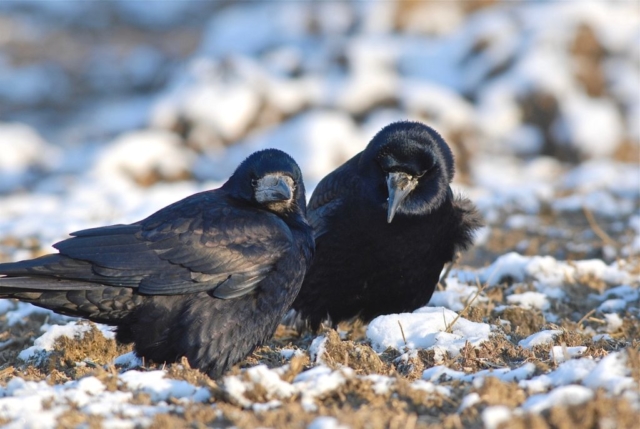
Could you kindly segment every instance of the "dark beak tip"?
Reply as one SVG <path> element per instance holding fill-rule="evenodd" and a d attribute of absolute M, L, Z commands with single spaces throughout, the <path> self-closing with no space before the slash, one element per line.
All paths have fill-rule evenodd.
<path fill-rule="evenodd" d="M 256 191 L 256 199 L 262 203 L 272 203 L 285 202 L 291 200 L 293 196 L 293 191 L 290 185 L 283 180 L 278 180 L 278 182 L 259 187 Z"/>
<path fill-rule="evenodd" d="M 270 196 L 273 202 L 287 201 L 292 198 L 292 191 L 290 187 L 284 182 L 280 181 L 277 185 L 272 188 Z"/>
<path fill-rule="evenodd" d="M 387 211 L 387 223 L 390 224 L 395 216 L 395 210 L 393 210 L 393 208 L 389 202 L 389 205 Z"/>
<path fill-rule="evenodd" d="M 290 199 L 291 197 L 291 193 L 289 192 L 286 193 L 282 192 L 278 192 L 274 193 L 274 201 L 286 201 Z"/>

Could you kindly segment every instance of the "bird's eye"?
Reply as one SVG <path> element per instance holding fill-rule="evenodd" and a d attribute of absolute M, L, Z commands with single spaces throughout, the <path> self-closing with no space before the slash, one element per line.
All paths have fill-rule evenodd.
<path fill-rule="evenodd" d="M 258 180 L 254 178 L 254 179 L 251 180 L 251 183 L 252 187 L 256 187 L 258 183 Z"/>

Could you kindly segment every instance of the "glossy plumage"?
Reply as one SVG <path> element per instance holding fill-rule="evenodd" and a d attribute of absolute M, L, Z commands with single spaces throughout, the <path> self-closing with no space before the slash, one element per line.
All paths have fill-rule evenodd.
<path fill-rule="evenodd" d="M 294 160 L 279 150 L 266 150 L 255 153 L 245 160 L 221 188 L 196 194 L 168 206 L 134 224 L 99 227 L 72 233 L 73 237 L 53 245 L 60 252 L 21 262 L 0 264 L 0 297 L 16 298 L 58 312 L 116 326 L 118 342 L 134 342 L 134 349 L 138 355 L 155 362 L 173 362 L 186 355 L 191 365 L 215 377 L 246 356 L 258 345 L 269 339 L 298 292 L 313 253 L 313 236 L 305 218 L 305 196 L 301 173 Z"/>
<path fill-rule="evenodd" d="M 425 305 L 431 297 L 445 263 L 453 260 L 456 251 L 468 248 L 472 243 L 473 233 L 480 225 L 480 220 L 472 203 L 463 197 L 454 196 L 449 186 L 454 174 L 454 161 L 450 148 L 433 129 L 417 122 L 398 122 L 385 127 L 376 135 L 365 149 L 323 179 L 313 193 L 308 208 L 308 219 L 313 228 L 316 241 L 316 255 L 293 306 L 297 318 L 305 321 L 315 330 L 327 318 L 334 324 L 355 317 L 368 321 L 379 315 L 410 311 Z"/>

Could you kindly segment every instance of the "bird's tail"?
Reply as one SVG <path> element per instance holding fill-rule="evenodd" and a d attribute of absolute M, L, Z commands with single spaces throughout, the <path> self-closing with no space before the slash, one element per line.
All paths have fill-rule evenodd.
<path fill-rule="evenodd" d="M 53 279 L 54 278 L 62 278 L 78 280 L 90 280 L 95 277 L 90 263 L 85 261 L 73 259 L 60 254 L 50 254 L 33 259 L 0 264 L 0 276 L 4 275 L 6 278 L 17 277 L 36 277 Z"/>
<path fill-rule="evenodd" d="M 41 277 L 0 277 L 0 298 L 8 298 L 15 299 L 48 309 L 64 315 L 86 318 L 95 322 L 113 325 L 119 324 L 143 298 L 139 295 L 134 294 L 131 288 L 113 287 L 89 282 Z"/>

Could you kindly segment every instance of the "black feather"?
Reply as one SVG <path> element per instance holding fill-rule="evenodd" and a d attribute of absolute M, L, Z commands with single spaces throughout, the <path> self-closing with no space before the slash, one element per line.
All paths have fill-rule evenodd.
<path fill-rule="evenodd" d="M 311 229 L 304 218 L 306 210 L 302 176 L 294 160 L 281 151 L 271 149 L 255 153 L 245 160 L 222 188 L 193 195 L 162 209 L 143 220 L 130 225 L 114 225 L 74 232 L 73 237 L 53 245 L 60 252 L 31 260 L 0 265 L 0 297 L 16 298 L 61 313 L 117 326 L 117 340 L 134 343 L 137 354 L 155 362 L 172 362 L 185 355 L 192 365 L 215 377 L 247 355 L 258 345 L 270 338 L 297 293 L 312 256 L 314 244 Z M 293 180 L 292 198 L 286 201 L 258 202 L 253 188 L 255 181 L 268 175 L 285 176 Z"/>
<path fill-rule="evenodd" d="M 365 149 L 323 179 L 313 193 L 308 208 L 308 219 L 313 228 L 316 241 L 316 255 L 293 306 L 298 316 L 317 329 L 322 321 L 329 319 L 334 324 L 357 316 L 366 321 L 383 314 L 411 311 L 427 304 L 433 293 L 444 264 L 452 260 L 456 251 L 468 248 L 472 243 L 474 231 L 482 224 L 471 201 L 453 195 L 449 186 L 454 174 L 453 155 L 446 143 L 433 129 L 417 122 L 399 122 L 387 126 L 376 135 Z M 400 174 L 411 180 L 413 188 L 391 216 L 393 220 L 389 223 L 388 180 L 391 174 Z"/>

